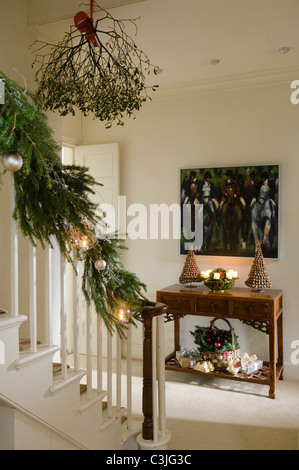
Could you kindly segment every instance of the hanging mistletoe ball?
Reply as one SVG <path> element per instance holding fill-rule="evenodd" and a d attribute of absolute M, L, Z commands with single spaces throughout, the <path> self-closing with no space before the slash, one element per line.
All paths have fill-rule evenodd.
<path fill-rule="evenodd" d="M 2 162 L 3 166 L 6 170 L 10 172 L 14 172 L 18 171 L 22 168 L 23 164 L 23 160 L 20 154 L 16 152 L 9 152 L 2 155 Z"/>
<path fill-rule="evenodd" d="M 94 2 L 98 18 L 94 23 L 92 18 L 82 11 L 78 12 L 74 18 L 76 29 L 72 26 L 70 30 L 58 44 L 51 44 L 41 41 L 35 43 L 35 51 L 34 67 L 37 67 L 35 77 L 38 84 L 37 94 L 42 97 L 44 110 L 57 110 L 62 116 L 69 114 L 73 115 L 79 110 L 85 116 L 92 114 L 109 128 L 115 122 L 119 125 L 124 125 L 124 116 L 132 117 L 150 97 L 148 90 L 155 91 L 159 85 L 147 87 L 145 79 L 152 72 L 156 75 L 161 71 L 158 67 L 153 65 L 147 55 L 136 46 L 135 38 L 128 35 L 126 31 L 126 24 L 131 25 L 137 31 L 135 20 L 117 20 L 108 12 Z"/>

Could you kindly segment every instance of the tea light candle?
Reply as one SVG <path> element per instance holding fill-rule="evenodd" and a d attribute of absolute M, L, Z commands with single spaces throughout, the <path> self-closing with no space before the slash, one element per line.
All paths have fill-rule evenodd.
<path fill-rule="evenodd" d="M 127 323 L 129 321 L 130 313 L 131 313 L 129 309 L 125 310 L 124 309 L 120 309 L 118 312 L 118 320 L 122 323 Z"/>
<path fill-rule="evenodd" d="M 220 273 L 214 273 L 214 279 L 216 280 L 220 280 Z"/>
<path fill-rule="evenodd" d="M 238 272 L 237 271 L 233 271 L 233 276 L 231 277 L 235 278 L 238 278 Z"/>
<path fill-rule="evenodd" d="M 118 317 L 120 322 L 124 322 L 126 320 L 125 318 L 125 314 L 123 309 L 120 309 L 118 313 Z"/>

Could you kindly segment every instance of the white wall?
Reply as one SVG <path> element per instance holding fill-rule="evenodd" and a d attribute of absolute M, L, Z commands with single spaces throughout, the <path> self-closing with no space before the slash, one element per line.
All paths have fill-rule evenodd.
<path fill-rule="evenodd" d="M 153 203 L 167 203 L 179 202 L 178 178 L 180 166 L 223 166 L 270 163 L 281 164 L 280 225 L 280 261 L 266 261 L 273 288 L 284 290 L 284 339 L 285 363 L 291 364 L 291 342 L 299 338 L 297 270 L 298 255 L 297 182 L 299 169 L 298 156 L 299 144 L 298 139 L 299 107 L 290 103 L 290 82 L 277 85 L 255 87 L 205 94 L 159 98 L 159 92 L 153 96 L 153 101 L 146 104 L 134 120 L 127 120 L 123 127 L 114 126 L 108 130 L 91 118 L 83 118 L 82 135 L 84 144 L 115 142 L 120 143 L 121 165 L 121 194 L 127 196 L 127 205 L 138 202 L 148 207 Z M 126 267 L 137 274 L 148 285 L 148 298 L 155 299 L 156 290 L 178 282 L 185 258 L 178 255 L 178 240 L 127 240 L 129 249 L 124 258 Z M 264 358 L 267 353 L 267 336 L 238 322 L 233 324 L 240 337 L 241 349 Z M 252 263 L 252 259 L 197 257 L 200 269 L 234 266 L 239 272 L 240 278 L 235 285 L 243 287 Z M 182 346 L 190 341 L 190 321 L 186 327 L 186 337 L 181 339 Z M 288 370 L 299 377 L 298 366 Z M 170 331 L 167 335 L 167 342 L 170 346 Z M 141 335 L 135 335 L 135 341 L 139 341 Z M 203 319 L 196 319 L 197 323 L 203 324 Z"/>

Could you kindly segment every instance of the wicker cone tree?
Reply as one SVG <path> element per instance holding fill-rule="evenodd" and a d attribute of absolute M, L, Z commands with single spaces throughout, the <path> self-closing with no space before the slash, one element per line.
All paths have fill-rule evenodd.
<path fill-rule="evenodd" d="M 195 254 L 193 250 L 189 250 L 186 258 L 182 272 L 180 276 L 179 281 L 181 284 L 186 284 L 190 283 L 195 282 L 200 278 L 200 272 L 197 263 Z"/>
<path fill-rule="evenodd" d="M 245 282 L 247 286 L 252 288 L 253 291 L 261 291 L 265 288 L 271 287 L 271 281 L 268 275 L 266 266 L 264 260 L 262 250 L 259 241 L 256 241 L 256 247 L 255 256 L 248 278 Z"/>

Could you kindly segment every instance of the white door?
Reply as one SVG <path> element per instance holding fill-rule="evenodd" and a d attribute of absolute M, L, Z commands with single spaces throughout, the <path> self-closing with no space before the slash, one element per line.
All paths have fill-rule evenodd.
<path fill-rule="evenodd" d="M 106 231 L 115 231 L 117 222 L 117 208 L 119 192 L 119 153 L 118 144 L 105 144 L 99 145 L 76 146 L 74 154 L 75 164 L 84 166 L 89 168 L 89 174 L 93 176 L 95 180 L 104 185 L 96 187 L 96 195 L 90 195 L 90 199 L 105 209 L 105 204 L 108 204 L 114 208 L 115 214 L 115 220 L 111 220 L 107 216 L 107 222 L 111 227 Z M 80 329 L 80 351 L 83 355 L 86 351 L 86 320 L 85 303 L 81 294 L 81 282 L 79 278 L 79 307 Z M 96 354 L 96 348 L 97 314 L 93 310 L 92 315 L 93 344 L 92 349 L 94 354 Z M 107 337 L 105 328 L 103 328 L 103 355 L 106 356 L 107 346 L 106 348 Z M 113 348 L 113 355 L 115 358 L 115 345 Z"/>

